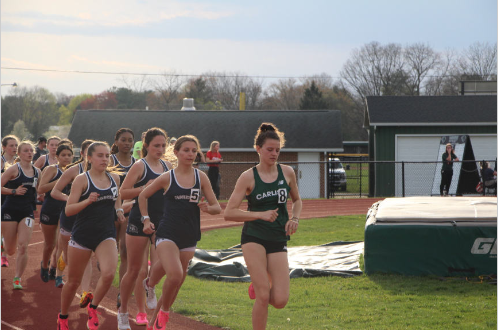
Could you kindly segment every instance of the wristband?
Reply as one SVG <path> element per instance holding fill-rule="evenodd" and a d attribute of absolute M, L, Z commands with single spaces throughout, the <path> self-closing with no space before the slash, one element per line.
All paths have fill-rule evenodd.
<path fill-rule="evenodd" d="M 292 217 L 290 220 L 298 224 L 299 222 L 299 218 L 297 217 Z"/>
<path fill-rule="evenodd" d="M 147 216 L 142 216 L 141 219 L 142 225 L 144 223 L 146 219 L 149 219 L 150 221 L 150 217 L 146 215 Z"/>
<path fill-rule="evenodd" d="M 124 213 L 124 212 L 123 208 L 118 208 L 117 210 L 116 208 L 116 213 L 120 211 Z"/>

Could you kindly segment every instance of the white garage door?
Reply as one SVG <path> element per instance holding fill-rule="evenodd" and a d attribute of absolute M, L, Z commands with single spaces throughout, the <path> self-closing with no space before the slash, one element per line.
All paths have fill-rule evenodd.
<path fill-rule="evenodd" d="M 441 136 L 419 135 L 415 136 L 403 135 L 396 135 L 396 151 L 395 160 L 408 162 L 411 161 L 439 161 L 438 156 L 439 144 Z M 426 196 L 431 195 L 432 186 L 436 169 L 435 164 L 405 164 L 405 196 Z M 476 160 L 494 160 L 497 156 L 497 139 L 496 135 L 475 135 L 469 134 Z M 402 170 L 400 164 L 396 166 L 396 196 L 402 196 Z M 446 134 L 449 135 L 458 135 L 456 134 Z"/>
<path fill-rule="evenodd" d="M 320 198 L 320 166 L 319 162 L 320 158 L 320 153 L 298 153 L 298 160 L 299 164 L 297 176 L 298 185 L 300 196 L 303 198 Z"/>

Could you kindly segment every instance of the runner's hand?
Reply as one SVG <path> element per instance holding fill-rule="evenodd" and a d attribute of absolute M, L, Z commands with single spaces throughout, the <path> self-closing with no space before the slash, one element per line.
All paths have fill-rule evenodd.
<path fill-rule="evenodd" d="M 285 227 L 286 235 L 289 236 L 293 234 L 297 231 L 298 226 L 298 222 L 290 220 L 286 223 Z"/>
<path fill-rule="evenodd" d="M 23 185 L 19 186 L 16 190 L 16 194 L 14 195 L 23 195 L 27 192 L 27 188 L 24 186 Z"/>
<path fill-rule="evenodd" d="M 87 200 L 88 202 L 88 204 L 92 204 L 92 203 L 97 201 L 97 199 L 99 196 L 99 194 L 95 192 L 92 192 L 89 196 Z"/>
<path fill-rule="evenodd" d="M 126 221 L 126 217 L 124 215 L 123 210 L 122 212 L 121 210 L 116 213 L 117 215 L 117 217 L 119 221 L 120 223 L 121 221 L 121 223 Z"/>
<path fill-rule="evenodd" d="M 199 207 L 201 211 L 208 213 L 208 206 L 209 206 L 208 202 L 206 202 L 205 203 L 204 198 L 203 196 L 198 204 L 198 208 Z"/>
<path fill-rule="evenodd" d="M 276 209 L 263 212 L 260 218 L 261 220 L 270 222 L 274 222 L 278 216 L 278 208 L 276 208 Z"/>
<path fill-rule="evenodd" d="M 155 226 L 154 225 L 150 220 L 151 219 L 146 219 L 144 222 L 143 232 L 148 235 L 153 234 L 155 230 Z"/>

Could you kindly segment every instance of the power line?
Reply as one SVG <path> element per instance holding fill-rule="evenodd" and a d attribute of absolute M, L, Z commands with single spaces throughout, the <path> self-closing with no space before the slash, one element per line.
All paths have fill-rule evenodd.
<path fill-rule="evenodd" d="M 21 68 L 17 67 L 1 67 L 2 70 L 32 71 L 41 72 L 71 73 L 84 74 L 93 74 L 116 75 L 146 76 L 160 76 L 183 77 L 196 77 L 219 78 L 247 78 L 270 79 L 310 79 L 308 78 L 317 79 L 328 79 L 332 78 L 337 79 L 341 79 L 341 77 L 333 76 L 275 76 L 253 75 L 223 75 L 189 74 L 158 73 L 147 73 L 125 72 L 92 71 L 70 70 L 48 69 Z M 424 78 L 460 77 L 462 75 L 428 75 Z"/>
<path fill-rule="evenodd" d="M 117 75 L 124 75 L 147 76 L 161 76 L 184 77 L 200 77 L 227 78 L 245 77 L 248 78 L 275 79 L 291 79 L 289 78 L 299 79 L 304 78 L 302 79 L 310 78 L 317 79 L 340 78 L 330 76 L 324 77 L 316 76 L 270 76 L 248 75 L 217 75 L 195 74 L 183 74 L 161 73 L 147 73 L 125 72 L 116 72 L 94 71 L 69 70 L 47 69 L 20 68 L 8 67 L 1 67 L 1 69 L 9 70 L 28 71 L 48 72 L 67 73 L 94 74 Z"/>

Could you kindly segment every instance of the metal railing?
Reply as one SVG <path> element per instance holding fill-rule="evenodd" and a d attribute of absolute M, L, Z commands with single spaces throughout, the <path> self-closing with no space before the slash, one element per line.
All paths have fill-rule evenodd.
<path fill-rule="evenodd" d="M 354 198 L 377 197 L 436 196 L 440 195 L 441 173 L 442 162 L 434 162 L 420 161 L 416 162 L 394 161 L 357 161 L 347 160 L 340 162 L 335 161 L 307 162 L 280 162 L 292 167 L 295 172 L 299 190 L 302 198 Z M 482 180 L 481 175 L 480 162 L 487 160 L 454 162 L 453 168 L 454 172 L 448 195 L 496 195 L 496 189 L 484 189 L 480 194 L 475 189 L 478 182 Z M 256 162 L 224 162 L 219 165 L 220 173 L 219 183 L 220 187 L 220 199 L 225 200 L 229 198 L 237 180 L 241 173 L 255 166 Z M 206 164 L 199 164 L 199 169 L 207 172 L 208 168 Z M 495 167 L 495 160 L 489 161 L 491 169 Z"/>

